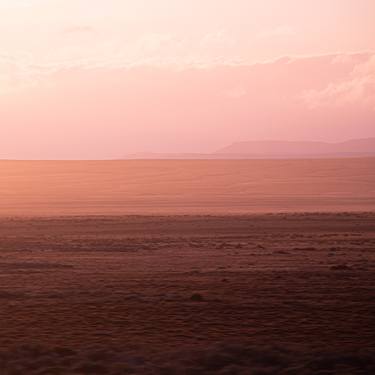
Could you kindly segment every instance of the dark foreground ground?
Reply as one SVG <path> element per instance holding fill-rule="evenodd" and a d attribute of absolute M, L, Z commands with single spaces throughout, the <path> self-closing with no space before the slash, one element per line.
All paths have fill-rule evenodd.
<path fill-rule="evenodd" d="M 69 374 L 304 374 L 375 374 L 375 213 L 370 213 L 328 214 L 286 214 L 218 217 L 212 216 L 29 218 L 0 219 L 0 375 Z"/>

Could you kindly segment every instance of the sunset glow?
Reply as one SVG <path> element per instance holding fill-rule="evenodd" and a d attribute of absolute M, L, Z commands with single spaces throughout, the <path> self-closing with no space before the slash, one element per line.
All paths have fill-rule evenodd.
<path fill-rule="evenodd" d="M 151 0 L 0 0 L 0 158 L 58 158 L 116 158 L 132 152 L 212 152 L 232 142 L 264 139 L 337 141 L 375 136 L 375 25 L 373 21 L 375 2 L 371 0 L 332 0 L 328 1 L 274 0 Z"/>
<path fill-rule="evenodd" d="M 353 375 L 375 374 L 374 314 L 375 298 L 375 0 L 0 0 L 0 375 L 119 375 L 123 374 L 186 375 L 298 374 Z"/>

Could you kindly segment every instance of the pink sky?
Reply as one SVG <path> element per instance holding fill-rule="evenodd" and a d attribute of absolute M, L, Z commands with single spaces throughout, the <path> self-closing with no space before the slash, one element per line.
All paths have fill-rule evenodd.
<path fill-rule="evenodd" d="M 375 1 L 367 0 L 120 0 L 0 0 L 0 158 L 112 158 L 139 151 L 166 152 L 211 152 L 235 141 L 270 139 L 341 141 L 346 139 L 375 136 Z"/>

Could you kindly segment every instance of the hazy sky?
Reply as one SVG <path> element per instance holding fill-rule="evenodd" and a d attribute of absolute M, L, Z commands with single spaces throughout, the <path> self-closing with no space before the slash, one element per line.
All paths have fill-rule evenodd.
<path fill-rule="evenodd" d="M 169 152 L 209 152 L 239 140 L 274 139 L 339 141 L 349 138 L 375 136 L 375 0 L 64 0 L 0 0 L 0 158 L 111 158 L 138 151 Z"/>

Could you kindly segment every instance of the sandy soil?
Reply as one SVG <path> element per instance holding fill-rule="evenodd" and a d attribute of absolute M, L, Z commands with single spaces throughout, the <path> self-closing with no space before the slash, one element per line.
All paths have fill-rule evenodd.
<path fill-rule="evenodd" d="M 167 216 L 2 218 L 0 224 L 0 375 L 103 374 L 370 374 L 375 374 L 375 213 L 328 214 L 284 214 L 241 216 Z"/>
<path fill-rule="evenodd" d="M 364 211 L 375 210 L 375 158 L 358 158 L 354 159 L 289 160 L 186 160 L 80 161 L 42 162 L 32 161 L 0 161 L 0 215 L 69 215 L 98 214 L 103 215 L 122 214 L 237 214 L 267 212 Z"/>

